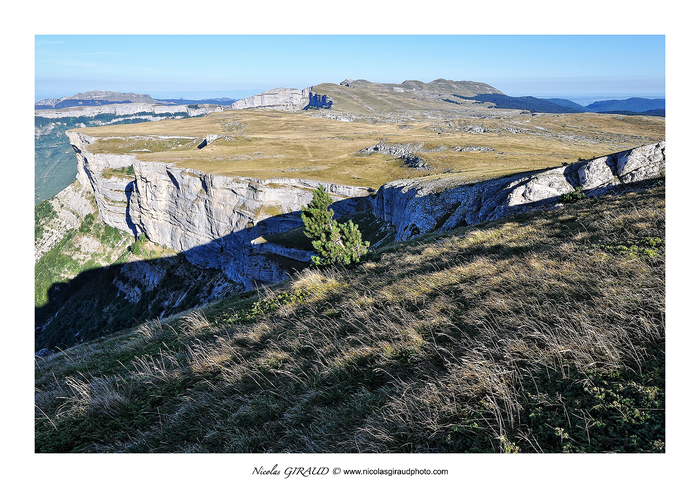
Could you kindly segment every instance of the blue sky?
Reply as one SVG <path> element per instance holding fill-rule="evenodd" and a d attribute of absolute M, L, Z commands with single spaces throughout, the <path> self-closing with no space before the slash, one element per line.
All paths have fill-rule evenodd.
<path fill-rule="evenodd" d="M 450 35 L 349 35 L 211 35 L 106 35 L 36 35 L 35 40 L 35 98 L 68 96 L 90 90 L 102 90 L 143 93 L 162 98 L 225 96 L 239 98 L 277 87 L 300 88 L 326 82 L 338 83 L 346 78 L 395 83 L 414 78 L 426 82 L 439 78 L 485 82 L 512 96 L 565 96 L 578 99 L 617 96 L 665 96 L 665 35 Z"/>

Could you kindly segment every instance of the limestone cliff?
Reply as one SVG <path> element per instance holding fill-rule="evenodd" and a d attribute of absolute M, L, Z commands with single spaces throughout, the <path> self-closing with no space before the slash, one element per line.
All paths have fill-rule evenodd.
<path fill-rule="evenodd" d="M 205 115 L 212 112 L 219 112 L 225 109 L 221 106 L 209 105 L 201 106 L 194 108 L 187 105 L 168 105 L 145 103 L 123 103 L 119 104 L 92 106 L 82 106 L 59 109 L 49 109 L 35 110 L 35 116 L 52 119 L 70 117 L 93 117 L 103 114 L 112 114 L 118 116 L 132 115 L 139 113 L 166 114 L 176 114 L 183 113 L 190 117 Z"/>
<path fill-rule="evenodd" d="M 429 232 L 449 230 L 459 226 L 489 221 L 515 214 L 557 205 L 559 196 L 573 191 L 578 186 L 589 196 L 603 193 L 617 186 L 660 176 L 665 171 L 665 140 L 659 143 L 644 146 L 598 158 L 548 170 L 531 172 L 473 183 L 465 183 L 457 177 L 450 178 L 398 180 L 383 185 L 372 200 L 375 215 L 395 226 L 398 240 L 404 240 Z"/>
<path fill-rule="evenodd" d="M 285 278 L 288 269 L 280 263 L 281 259 L 308 260 L 307 254 L 283 252 L 268 246 L 255 245 L 250 242 L 263 235 L 285 231 L 301 225 L 300 209 L 311 201 L 313 189 L 321 185 L 337 200 L 334 209 L 339 216 L 353 212 L 366 202 L 369 189 L 300 179 L 261 179 L 204 174 L 200 171 L 178 167 L 171 163 L 141 161 L 135 155 L 93 154 L 87 148 L 95 139 L 77 132 L 66 132 L 78 158 L 78 182 L 93 191 L 101 220 L 109 225 L 136 235 L 145 233 L 149 240 L 183 253 L 189 261 L 199 266 L 222 269 L 228 278 L 251 288 L 258 282 L 274 282 Z M 133 177 L 116 170 L 133 167 Z"/>
<path fill-rule="evenodd" d="M 260 179 L 207 174 L 168 163 L 140 160 L 133 154 L 92 154 L 87 147 L 95 140 L 79 132 L 67 132 L 78 159 L 78 180 L 83 187 L 91 189 L 102 220 L 109 225 L 136 235 L 145 233 L 149 240 L 183 253 L 190 262 L 202 267 L 222 269 L 228 278 L 251 288 L 258 282 L 274 282 L 283 279 L 289 270 L 284 261 L 308 262 L 309 253 L 260 244 L 259 237 L 285 231 L 302 225 L 299 210 L 312 199 L 312 192 L 320 182 L 298 179 Z M 375 216 L 393 225 L 397 233 L 396 240 L 405 240 L 427 232 L 444 231 L 460 226 L 474 224 L 558 204 L 559 196 L 581 187 L 587 195 L 595 195 L 622 184 L 632 183 L 660 175 L 665 169 L 665 141 L 553 169 L 525 173 L 484 181 L 467 183 L 455 176 L 437 179 L 423 178 L 386 182 L 371 199 L 369 189 L 325 183 L 320 183 L 336 200 L 335 211 L 338 216 L 351 213 L 371 203 Z M 131 176 L 124 168 L 132 167 Z"/>
<path fill-rule="evenodd" d="M 309 87 L 304 89 L 278 88 L 266 91 L 260 94 L 236 101 L 230 107 L 234 109 L 265 108 L 289 111 L 297 111 L 307 109 L 311 107 L 320 108 L 330 108 L 333 103 L 331 97 L 313 92 L 313 87 Z"/>

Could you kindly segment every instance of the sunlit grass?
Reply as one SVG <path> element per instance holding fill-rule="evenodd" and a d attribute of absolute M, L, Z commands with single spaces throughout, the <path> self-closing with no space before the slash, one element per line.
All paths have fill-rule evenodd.
<path fill-rule="evenodd" d="M 310 268 L 286 282 L 234 297 L 160 321 L 150 321 L 130 330 L 36 360 L 37 451 L 156 452 L 595 452 L 664 451 L 664 271 L 665 207 L 663 185 L 639 192 L 583 200 L 559 209 L 384 245 L 355 268 Z M 613 245 L 630 241 L 654 249 L 655 253 L 619 254 Z"/>
<path fill-rule="evenodd" d="M 262 110 L 244 110 L 210 114 L 205 117 L 79 129 L 83 133 L 101 138 L 88 149 L 98 153 L 131 153 L 146 161 L 163 161 L 210 173 L 268 179 L 279 178 L 303 178 L 377 188 L 387 181 L 448 173 L 470 180 L 556 166 L 615 152 L 665 139 L 665 119 L 658 117 L 632 117 L 598 114 L 548 114 L 535 117 L 515 114 L 488 119 L 459 119 L 446 115 L 441 119 L 417 118 L 407 130 L 402 123 L 376 122 L 346 122 L 315 117 L 308 113 L 293 113 Z M 392 156 L 379 154 L 361 155 L 357 152 L 381 141 L 390 144 L 423 143 L 425 151 L 416 153 L 432 167 L 428 172 L 402 166 L 404 162 Z M 209 133 L 221 136 L 203 149 L 195 148 Z M 491 148 L 485 152 L 455 151 L 455 148 L 472 146 Z M 481 133 L 466 133 L 464 128 L 477 123 L 488 131 Z M 435 153 L 428 148 L 445 148 Z"/>

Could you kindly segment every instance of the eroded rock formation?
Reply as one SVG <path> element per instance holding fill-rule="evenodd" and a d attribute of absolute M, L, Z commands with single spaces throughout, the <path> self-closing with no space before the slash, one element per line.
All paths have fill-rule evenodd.
<path fill-rule="evenodd" d="M 230 107 L 234 109 L 265 108 L 289 111 L 295 111 L 304 110 L 311 107 L 320 108 L 330 108 L 333 103 L 331 97 L 313 92 L 313 87 L 309 87 L 304 89 L 284 88 L 278 88 L 266 91 L 260 94 L 236 101 Z"/>
<path fill-rule="evenodd" d="M 413 179 L 393 181 L 382 186 L 373 200 L 374 212 L 376 216 L 394 225 L 397 231 L 397 240 L 405 240 L 427 232 L 446 231 L 462 225 L 471 225 L 515 214 L 557 205 L 559 196 L 573 191 L 579 186 L 589 196 L 601 194 L 618 185 L 632 183 L 659 176 L 665 170 L 665 140 L 656 144 L 647 145 L 594 159 L 552 169 L 515 175 L 474 183 L 466 184 L 457 177 L 434 180 Z"/>
<path fill-rule="evenodd" d="M 78 179 L 82 186 L 93 191 L 101 219 L 109 225 L 138 235 L 144 232 L 149 240 L 183 253 L 189 261 L 199 266 L 222 269 L 227 277 L 250 288 L 258 282 L 273 282 L 284 279 L 288 271 L 279 259 L 308 262 L 309 253 L 260 243 L 259 237 L 285 231 L 302 225 L 299 210 L 312 199 L 312 192 L 320 182 L 300 179 L 260 179 L 207 174 L 168 163 L 139 160 L 135 155 L 93 154 L 86 149 L 93 139 L 77 132 L 67 132 L 78 159 Z M 369 189 L 326 183 L 321 184 L 336 199 L 335 210 L 337 215 L 349 214 L 372 203 L 375 216 L 393 225 L 397 232 L 396 240 L 405 240 L 427 232 L 444 231 L 558 204 L 558 197 L 580 186 L 589 196 L 602 193 L 613 187 L 659 176 L 665 169 L 665 141 L 598 158 L 552 169 L 525 173 L 479 182 L 466 183 L 457 177 L 401 180 L 385 183 L 371 199 Z M 398 156 L 417 148 L 411 147 L 368 147 L 371 152 L 382 149 Z M 134 177 L 112 171 L 132 165 Z"/>
<path fill-rule="evenodd" d="M 77 132 L 67 132 L 78 159 L 78 179 L 82 186 L 93 191 L 101 220 L 109 225 L 136 235 L 145 233 L 149 240 L 183 253 L 190 262 L 199 266 L 222 269 L 228 278 L 251 288 L 258 282 L 274 282 L 285 278 L 287 270 L 279 261 L 279 257 L 297 260 L 308 260 L 308 254 L 283 252 L 273 246 L 253 245 L 252 241 L 261 236 L 285 231 L 301 225 L 300 209 L 311 201 L 313 190 L 321 185 L 335 198 L 334 210 L 338 216 L 354 212 L 363 205 L 367 206 L 368 189 L 301 179 L 261 179 L 206 174 L 200 171 L 178 167 L 174 164 L 139 160 L 135 155 L 95 154 L 89 152 L 86 147 L 95 140 Z M 129 167 L 133 167 L 134 176 L 115 176 L 112 170 Z"/>
<path fill-rule="evenodd" d="M 35 110 L 35 117 L 51 118 L 80 117 L 93 117 L 103 114 L 112 114 L 116 116 L 132 115 L 137 113 L 166 114 L 186 114 L 190 117 L 204 115 L 214 112 L 219 112 L 225 109 L 221 106 L 209 105 L 205 106 L 193 107 L 185 105 L 167 105 L 144 103 L 123 103 L 118 104 L 91 106 L 82 106 L 59 109 L 49 109 Z"/>

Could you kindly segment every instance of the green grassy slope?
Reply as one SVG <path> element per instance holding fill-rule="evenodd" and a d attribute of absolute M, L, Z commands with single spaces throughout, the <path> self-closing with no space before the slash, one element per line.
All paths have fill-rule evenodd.
<path fill-rule="evenodd" d="M 129 331 L 85 343 L 36 362 L 36 451 L 43 452 L 663 452 L 665 439 L 664 400 L 665 306 L 665 188 L 661 183 L 636 192 L 577 201 L 562 208 L 382 246 L 356 268 L 307 270 L 276 287 L 240 295 L 163 321 L 149 321 Z"/>
<path fill-rule="evenodd" d="M 94 212 L 86 216 L 79 228 L 68 229 L 51 248 L 35 262 L 35 307 L 41 307 L 47 304 L 49 291 L 53 285 L 60 283 L 64 284 L 82 272 L 124 262 L 128 256 L 128 247 L 133 242 L 133 237 L 115 228 L 106 225 L 100 220 L 96 207 Z M 39 242 L 43 234 L 51 228 L 52 220 L 56 218 L 56 214 L 49 200 L 44 200 L 35 206 L 35 245 Z"/>

